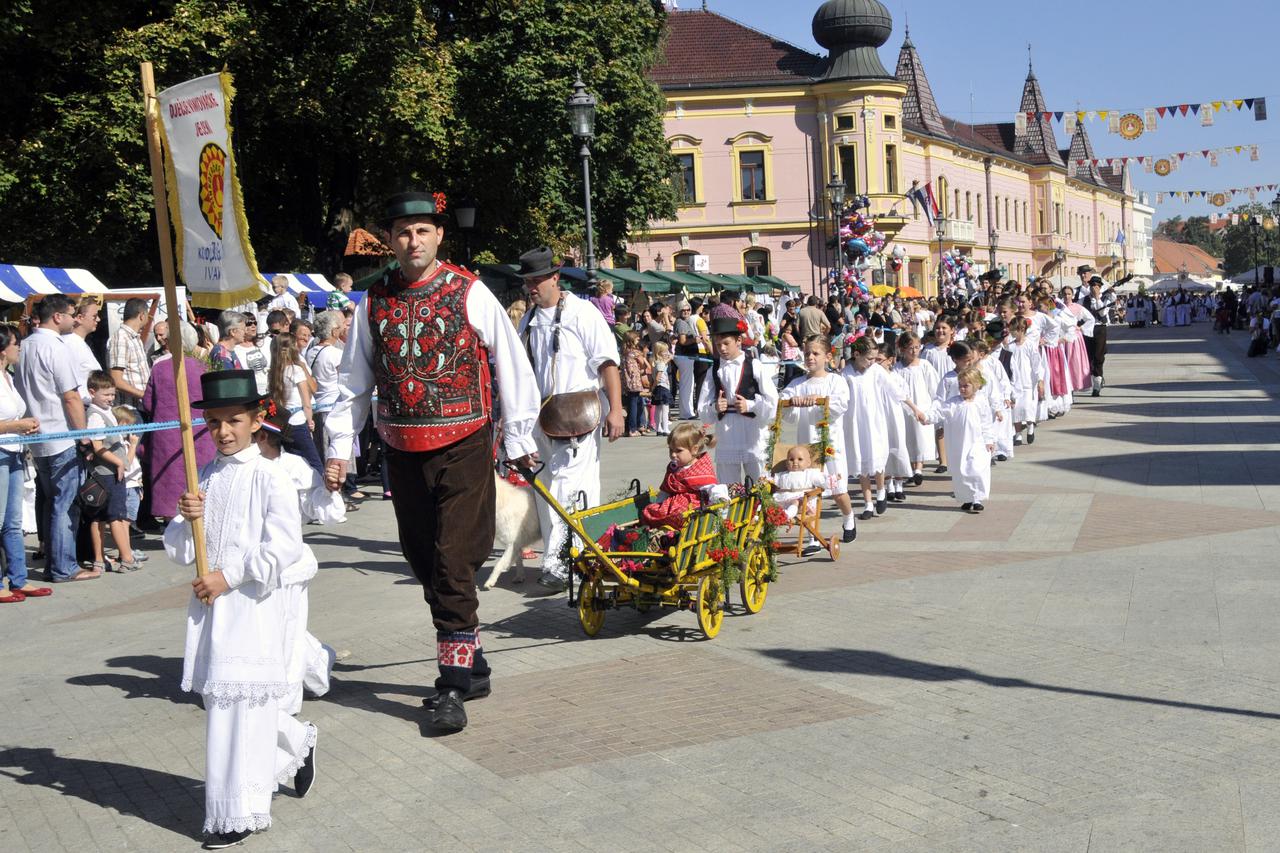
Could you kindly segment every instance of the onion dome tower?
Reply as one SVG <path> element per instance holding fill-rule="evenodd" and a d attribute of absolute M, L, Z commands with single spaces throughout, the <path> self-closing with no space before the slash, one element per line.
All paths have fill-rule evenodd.
<path fill-rule="evenodd" d="M 812 23 L 812 32 L 815 40 L 829 51 L 828 65 L 820 79 L 824 82 L 850 80 L 895 80 L 882 63 L 876 49 L 887 43 L 892 31 L 892 17 L 884 5 L 876 0 L 827 0 L 815 13 Z"/>

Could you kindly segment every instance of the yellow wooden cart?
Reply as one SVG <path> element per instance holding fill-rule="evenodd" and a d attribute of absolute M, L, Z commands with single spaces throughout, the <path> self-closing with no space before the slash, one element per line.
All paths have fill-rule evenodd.
<path fill-rule="evenodd" d="M 584 633 L 594 638 L 601 630 L 607 610 L 629 607 L 641 611 L 661 607 L 695 611 L 701 631 L 709 640 L 719 633 L 726 610 L 729 586 L 736 578 L 745 610 L 753 615 L 761 610 L 776 569 L 769 545 L 760 538 L 765 524 L 761 506 L 768 484 L 753 484 L 737 497 L 689 511 L 682 531 L 649 531 L 639 526 L 642 509 L 657 498 L 656 490 L 644 490 L 633 480 L 633 496 L 582 511 L 567 511 L 537 479 L 533 470 L 520 470 L 542 500 L 569 525 L 570 535 L 569 557 L 571 563 L 569 601 L 577 610 Z"/>

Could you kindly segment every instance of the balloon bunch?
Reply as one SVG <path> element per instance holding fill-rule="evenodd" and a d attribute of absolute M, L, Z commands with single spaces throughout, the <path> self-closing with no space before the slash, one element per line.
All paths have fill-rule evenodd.
<path fill-rule="evenodd" d="M 942 258 L 942 280 L 944 291 L 948 292 L 958 289 L 972 290 L 971 279 L 976 279 L 977 271 L 973 259 L 957 249 L 944 251 Z"/>

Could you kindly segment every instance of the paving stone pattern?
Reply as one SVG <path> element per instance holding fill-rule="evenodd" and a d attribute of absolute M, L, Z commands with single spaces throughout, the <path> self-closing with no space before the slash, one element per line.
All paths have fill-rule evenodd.
<path fill-rule="evenodd" d="M 1071 416 L 1042 426 L 1038 441 L 995 470 L 993 495 L 981 517 L 958 512 L 946 477 L 931 476 L 883 517 L 866 522 L 838 561 L 786 559 L 761 614 L 730 614 L 717 640 L 702 642 L 692 613 L 609 611 L 600 637 L 586 640 L 565 600 L 508 578 L 481 597 L 482 635 L 495 672 L 493 697 L 467 705 L 472 725 L 462 734 L 439 738 L 426 727 L 422 699 L 432 694 L 434 636 L 419 589 L 399 556 L 390 504 L 372 499 L 340 527 L 306 529 L 322 568 L 312 587 L 312 631 L 349 655 L 337 665 L 331 695 L 305 703 L 302 715 L 320 728 L 317 785 L 305 801 L 285 785 L 273 804 L 274 827 L 246 845 L 254 850 L 1064 851 L 1262 851 L 1280 849 L 1280 617 L 1280 468 L 1276 429 L 1280 372 L 1274 359 L 1246 360 L 1244 336 L 1218 337 L 1203 327 L 1113 331 L 1105 396 L 1081 398 Z M 143 572 L 57 588 L 53 597 L 0 608 L 9 654 L 0 669 L 0 851 L 195 850 L 203 811 L 204 712 L 178 685 L 189 572 L 156 555 Z M 665 449 L 657 438 L 626 440 L 606 448 L 604 495 L 661 477 Z"/>

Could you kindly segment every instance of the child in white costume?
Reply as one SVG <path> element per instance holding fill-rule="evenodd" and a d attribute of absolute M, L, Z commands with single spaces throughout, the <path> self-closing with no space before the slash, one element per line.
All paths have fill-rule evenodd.
<path fill-rule="evenodd" d="M 880 343 L 873 355 L 876 364 L 887 373 L 890 381 L 882 387 L 881 402 L 884 411 L 889 444 L 889 451 L 885 465 L 886 495 L 889 501 L 902 502 L 906 500 L 904 488 L 906 480 L 912 476 L 913 469 L 907 447 L 906 430 L 906 416 L 901 402 L 908 398 L 906 382 L 893 369 L 892 360 L 885 345 Z"/>
<path fill-rule="evenodd" d="M 309 606 L 309 584 L 319 570 L 313 551 L 303 544 L 304 558 L 282 571 L 281 592 L 286 601 L 285 645 L 287 675 L 295 690 L 282 705 L 287 713 L 295 716 L 301 709 L 304 689 L 313 696 L 323 696 L 328 692 L 335 651 L 312 635 L 308 630 Z M 280 465 L 287 473 L 297 492 L 303 523 L 316 522 L 323 525 L 345 522 L 345 504 L 340 492 L 329 492 L 320 475 L 300 456 L 282 451 L 283 435 L 287 422 L 287 413 L 268 414 L 255 438 L 262 455 Z"/>
<path fill-rule="evenodd" d="M 1012 417 L 1017 431 L 1025 427 L 1027 444 L 1034 443 L 1037 410 L 1039 401 L 1044 395 L 1044 375 L 1038 347 L 1027 339 L 1028 321 L 1022 317 L 1016 317 L 1009 323 L 1010 337 L 1003 345 L 1004 352 L 1008 355 L 1014 402 Z"/>
<path fill-rule="evenodd" d="M 850 403 L 844 422 L 846 450 L 851 473 L 858 475 L 864 501 L 864 510 L 858 517 L 865 520 L 884 513 L 887 507 L 887 497 L 884 482 L 885 471 L 889 453 L 889 438 L 882 395 L 889 395 L 896 404 L 909 406 L 913 412 L 917 411 L 900 386 L 892 381 L 890 374 L 873 362 L 874 343 L 864 336 L 853 343 L 851 360 L 842 373 L 848 383 Z"/>
<path fill-rule="evenodd" d="M 944 426 L 949 457 L 952 461 L 952 484 L 955 497 L 962 502 L 961 509 L 972 513 L 981 512 L 990 491 L 991 453 L 994 446 L 994 435 L 988 407 L 976 397 L 984 381 L 981 371 L 975 367 L 961 369 L 958 375 L 959 395 L 944 401 L 935 401 L 928 413 L 922 413 L 921 419 Z"/>
<path fill-rule="evenodd" d="M 714 424 L 716 437 L 715 460 L 717 479 L 721 484 L 744 483 L 744 475 L 758 481 L 766 473 L 763 458 L 768 430 L 775 413 L 778 396 L 776 385 L 758 360 L 743 352 L 740 339 L 746 331 L 746 323 L 731 317 L 717 317 L 712 320 L 710 329 L 717 357 L 703 383 L 698 406 L 699 415 L 704 422 Z"/>
<path fill-rule="evenodd" d="M 897 338 L 898 363 L 894 369 L 902 381 L 908 399 L 919 408 L 926 409 L 931 405 L 940 377 L 933 364 L 920 357 L 921 349 L 920 339 L 912 332 L 904 332 Z M 920 424 L 915 418 L 907 418 L 905 424 L 908 456 L 913 468 L 912 481 L 919 486 L 923 481 L 923 464 L 937 457 L 934 429 L 930 426 Z"/>
<path fill-rule="evenodd" d="M 824 494 L 833 497 L 843 517 L 843 542 L 856 540 L 856 519 L 848 493 L 848 465 L 845 450 L 843 420 L 849 404 L 849 386 L 844 377 L 826 370 L 833 350 L 828 338 L 813 335 L 804 345 L 803 353 L 807 374 L 792 381 L 780 394 L 780 399 L 792 401 L 793 405 L 786 410 L 785 421 L 797 424 L 796 441 L 804 446 L 820 443 L 821 429 L 818 424 L 824 412 L 814 404 L 818 398 L 827 397 L 828 433 L 832 453 L 823 463 L 827 480 Z"/>
<path fill-rule="evenodd" d="M 203 401 L 192 405 L 202 409 L 219 454 L 200 471 L 200 492 L 184 494 L 178 503 L 180 512 L 165 529 L 164 542 L 169 557 L 181 565 L 196 561 L 189 519 L 203 517 L 210 571 L 192 583 L 194 595 L 189 603 L 182 689 L 202 694 L 207 714 L 206 741 L 205 820 L 206 846 L 215 849 L 232 845 L 271 825 L 271 798 L 279 783 L 293 777 L 296 793 L 306 795 L 314 780 L 316 726 L 293 719 L 281 706 L 294 689 L 287 677 L 284 641 L 285 599 L 280 593 L 281 574 L 304 557 L 297 495 L 282 467 L 262 457 L 251 436 L 260 426 L 262 401 L 252 371 L 230 370 L 202 375 Z"/>

